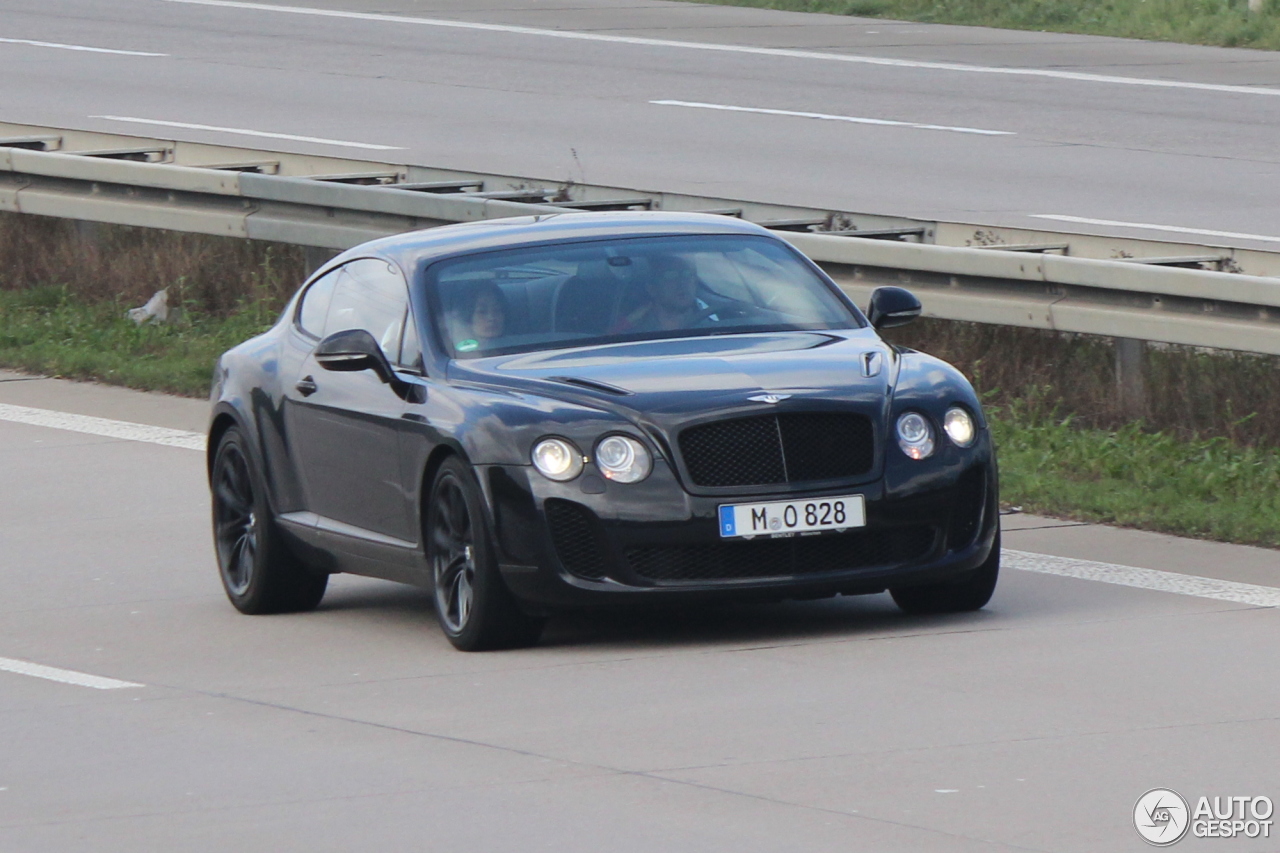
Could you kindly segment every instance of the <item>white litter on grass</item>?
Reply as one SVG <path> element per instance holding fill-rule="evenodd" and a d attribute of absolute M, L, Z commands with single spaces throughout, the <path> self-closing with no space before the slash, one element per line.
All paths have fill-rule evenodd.
<path fill-rule="evenodd" d="M 167 289 L 156 292 L 142 307 L 130 309 L 126 312 L 126 316 L 138 325 L 151 321 L 166 322 L 169 318 Z"/>
<path fill-rule="evenodd" d="M 144 442 L 192 450 L 204 450 L 206 446 L 206 436 L 200 433 L 42 409 L 0 403 L 0 420 L 42 427 L 65 430 L 111 438 Z"/>

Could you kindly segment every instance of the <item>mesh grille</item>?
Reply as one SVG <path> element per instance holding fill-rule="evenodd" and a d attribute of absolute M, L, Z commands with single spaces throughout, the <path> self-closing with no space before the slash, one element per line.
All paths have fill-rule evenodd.
<path fill-rule="evenodd" d="M 951 518 L 948 526 L 947 545 L 948 549 L 956 549 L 968 546 L 977 535 L 986 498 L 986 479 L 984 467 L 975 467 L 968 470 L 962 475 L 954 489 Z"/>
<path fill-rule="evenodd" d="M 768 415 L 715 422 L 687 429 L 680 434 L 679 442 L 686 466 L 694 483 L 703 486 L 734 486 L 785 483 L 786 477 L 776 416 Z"/>
<path fill-rule="evenodd" d="M 628 548 L 625 553 L 634 572 L 652 580 L 667 581 L 729 580 L 818 574 L 917 561 L 927 556 L 934 547 L 935 529 L 925 525 L 823 536 L 713 543 L 694 545 Z"/>
<path fill-rule="evenodd" d="M 870 470 L 874 462 L 874 442 L 871 421 L 866 417 L 844 413 L 784 413 L 777 416 L 783 443 L 788 479 L 797 482 L 858 476 Z"/>
<path fill-rule="evenodd" d="M 802 412 L 757 416 L 720 421 L 685 429 L 679 436 L 680 451 L 693 484 L 706 487 L 723 487 L 779 484 L 854 477 L 869 472 L 874 465 L 874 431 L 870 420 L 863 415 L 844 412 Z"/>
<path fill-rule="evenodd" d="M 573 502 L 550 498 L 546 503 L 546 512 L 550 527 L 553 544 L 560 561 L 571 574 L 588 579 L 602 579 L 606 574 L 605 556 L 601 546 L 597 520 L 590 510 Z"/>

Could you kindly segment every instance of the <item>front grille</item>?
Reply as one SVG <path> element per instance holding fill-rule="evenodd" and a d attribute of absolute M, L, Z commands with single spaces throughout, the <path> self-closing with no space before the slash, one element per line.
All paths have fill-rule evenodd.
<path fill-rule="evenodd" d="M 602 579 L 607 573 L 598 520 L 590 510 L 574 502 L 556 499 L 548 499 L 545 506 L 552 539 L 557 555 L 567 571 L 576 576 L 588 579 Z"/>
<path fill-rule="evenodd" d="M 877 566 L 911 563 L 927 557 L 934 547 L 935 528 L 918 526 L 860 531 L 821 536 L 722 542 L 703 544 L 627 548 L 626 556 L 633 571 L 640 576 L 657 581 L 687 581 L 765 578 L 828 573 Z"/>
<path fill-rule="evenodd" d="M 860 414 L 841 412 L 794 412 L 747 417 L 714 422 L 685 429 L 679 436 L 680 451 L 692 482 L 702 487 L 724 487 L 780 484 L 855 477 L 868 473 L 874 464 L 874 431 L 870 419 Z"/>

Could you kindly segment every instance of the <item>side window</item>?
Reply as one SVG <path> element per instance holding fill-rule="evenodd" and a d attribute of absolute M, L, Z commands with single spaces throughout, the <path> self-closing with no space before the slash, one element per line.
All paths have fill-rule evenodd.
<path fill-rule="evenodd" d="M 350 329 L 362 329 L 371 333 L 391 360 L 397 359 L 401 348 L 401 337 L 408 300 L 407 285 L 397 268 L 385 261 L 370 259 L 362 259 L 344 265 L 330 303 L 324 334 L 329 335 Z"/>
<path fill-rule="evenodd" d="M 404 322 L 404 329 L 399 358 L 395 363 L 411 370 L 422 371 L 424 364 L 420 341 L 413 316 L 411 311 L 407 311 Z"/>
<path fill-rule="evenodd" d="M 305 332 L 318 338 L 324 337 L 325 322 L 336 280 L 341 271 L 335 269 L 311 284 L 303 294 L 296 316 L 298 326 Z"/>

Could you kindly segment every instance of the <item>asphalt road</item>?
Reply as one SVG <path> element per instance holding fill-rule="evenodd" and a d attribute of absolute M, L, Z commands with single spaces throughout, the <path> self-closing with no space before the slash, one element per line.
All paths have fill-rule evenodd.
<path fill-rule="evenodd" d="M 1131 223 L 1227 233 L 1205 241 L 1274 249 L 1280 240 L 1280 151 L 1275 144 L 1280 108 L 1280 54 L 1062 35 L 934 26 L 645 0 L 297 0 L 301 13 L 219 0 L 115 0 L 8 0 L 0 11 L 0 119 L 394 160 L 446 167 L 970 222 L 1196 240 L 1196 236 L 1106 223 Z M 119 118 L 286 134 L 399 149 L 380 150 L 123 121 Z M 1069 225 L 1044 215 L 1092 220 Z"/>
<path fill-rule="evenodd" d="M 1280 603 L 1277 553 L 1015 516 L 1006 525 L 1005 547 L 1139 568 L 1103 568 L 1113 582 L 1146 567 L 1188 595 L 1007 568 L 992 604 L 979 614 L 934 618 L 905 618 L 885 595 L 645 616 L 559 618 L 534 650 L 470 655 L 454 652 L 436 627 L 428 595 L 409 587 L 339 576 L 317 613 L 257 618 L 238 615 L 222 596 L 211 551 L 201 452 L 23 422 L 19 405 L 192 431 L 203 427 L 204 403 L 0 373 L 0 723 L 0 851 L 385 851 L 389 850 L 572 851 L 1135 851 L 1146 849 L 1130 821 L 1135 800 L 1151 787 L 1168 786 L 1187 796 L 1280 796 L 1280 683 L 1274 667 L 1280 624 L 1275 607 L 1208 598 L 1218 580 L 1264 585 L 1255 595 Z M 138 685 L 104 690 L 14 671 L 34 664 Z M 1188 840 L 1178 850 L 1272 850 L 1276 842 Z"/>

